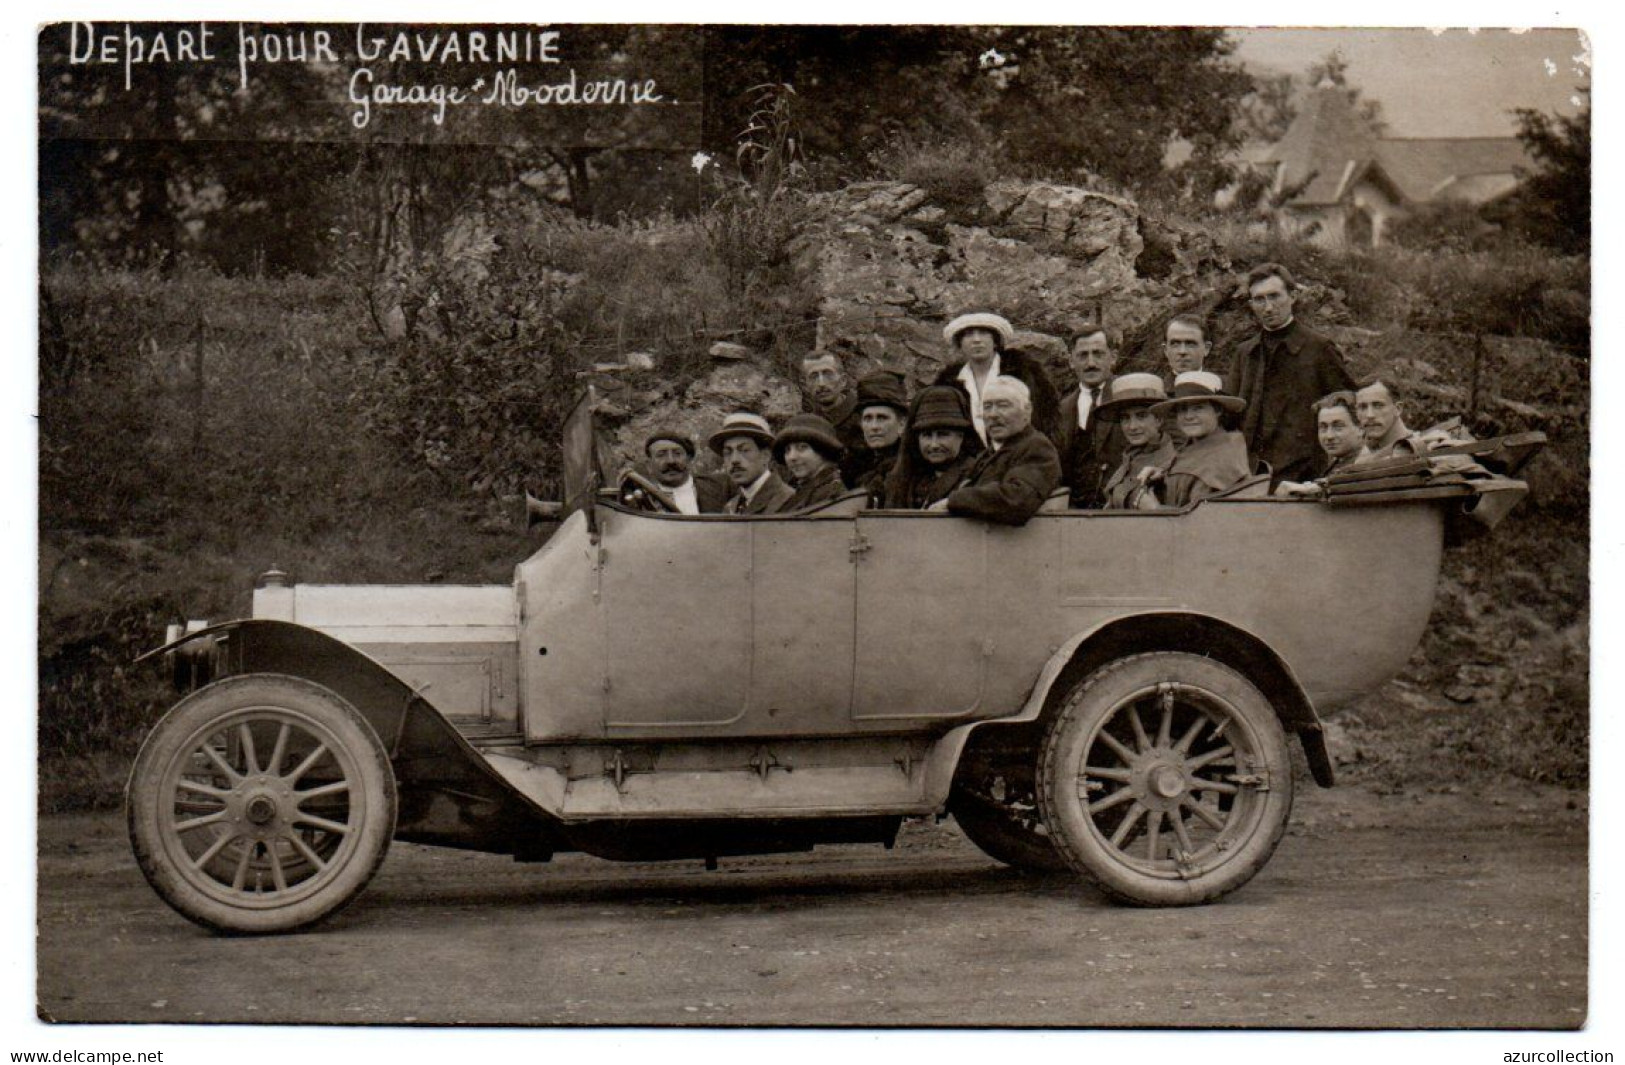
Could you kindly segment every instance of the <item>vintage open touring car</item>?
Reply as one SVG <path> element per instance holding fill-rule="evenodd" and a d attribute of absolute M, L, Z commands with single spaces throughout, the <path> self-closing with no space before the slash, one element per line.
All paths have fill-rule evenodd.
<path fill-rule="evenodd" d="M 274 571 L 259 580 L 251 618 L 175 632 L 161 649 L 186 694 L 145 740 L 128 784 L 128 822 L 138 865 L 161 897 L 187 918 L 223 932 L 293 931 L 328 916 L 363 890 L 394 838 L 543 860 L 570 850 L 620 860 L 705 859 L 859 842 L 891 843 L 904 817 L 952 813 L 969 838 L 996 859 L 1025 869 L 1067 871 L 1132 904 L 1179 905 L 1211 901 L 1245 884 L 1268 860 L 1286 828 L 1294 787 L 1286 734 L 1298 736 L 1315 781 L 1329 787 L 1333 774 L 1317 712 L 1367 693 L 1402 667 L 1427 625 L 1446 534 L 1468 512 L 1488 525 L 1524 493 L 1512 475 L 1540 441 L 1504 439 L 1349 474 L 1319 500 L 1272 499 L 1251 485 L 1178 512 L 1043 511 L 1021 529 L 938 513 L 864 510 L 854 497 L 797 516 L 689 516 L 658 512 L 658 496 L 615 488 L 589 392 L 566 423 L 563 522 L 506 586 L 298 586 Z"/>

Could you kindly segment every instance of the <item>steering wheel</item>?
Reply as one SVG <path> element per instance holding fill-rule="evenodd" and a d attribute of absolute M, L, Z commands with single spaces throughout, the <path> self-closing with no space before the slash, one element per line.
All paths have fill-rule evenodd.
<path fill-rule="evenodd" d="M 622 504 L 632 509 L 653 513 L 679 513 L 675 503 L 663 488 L 634 469 L 629 468 L 622 472 L 619 479 L 617 494 Z"/>

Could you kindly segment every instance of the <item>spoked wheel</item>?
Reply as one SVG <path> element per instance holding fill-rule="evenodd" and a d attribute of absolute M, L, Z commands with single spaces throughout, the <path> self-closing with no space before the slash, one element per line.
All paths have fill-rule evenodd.
<path fill-rule="evenodd" d="M 135 760 L 127 796 L 130 836 L 139 865 L 156 892 L 179 913 L 204 926 L 229 933 L 289 932 L 325 918 L 353 899 L 379 868 L 395 826 L 396 798 L 393 771 L 374 731 L 355 709 L 323 687 L 290 676 L 252 675 L 226 679 L 188 696 L 160 721 Z"/>
<path fill-rule="evenodd" d="M 949 801 L 949 809 L 964 835 L 989 857 L 1015 868 L 1032 872 L 1060 872 L 1070 870 L 1070 866 L 1056 851 L 1039 811 L 1030 768 L 1025 774 L 1025 787 L 1016 773 L 991 766 L 974 767 L 964 780 L 956 784 Z"/>
<path fill-rule="evenodd" d="M 1069 865 L 1121 900 L 1144 905 L 1185 905 L 1211 901 L 1243 885 L 1268 861 L 1285 830 L 1292 799 L 1292 778 L 1284 733 L 1268 700 L 1243 676 L 1224 665 L 1196 655 L 1164 652 L 1125 658 L 1091 675 L 1073 692 L 1048 731 L 1039 772 L 1039 802 L 1057 850 Z"/>

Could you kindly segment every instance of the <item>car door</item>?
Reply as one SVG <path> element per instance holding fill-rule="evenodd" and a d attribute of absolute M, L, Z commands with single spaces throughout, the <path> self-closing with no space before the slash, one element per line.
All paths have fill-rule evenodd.
<path fill-rule="evenodd" d="M 857 521 L 855 672 L 852 720 L 907 729 L 914 724 L 974 715 L 981 707 L 990 651 L 986 626 L 987 526 L 982 523 L 935 513 L 860 514 Z"/>

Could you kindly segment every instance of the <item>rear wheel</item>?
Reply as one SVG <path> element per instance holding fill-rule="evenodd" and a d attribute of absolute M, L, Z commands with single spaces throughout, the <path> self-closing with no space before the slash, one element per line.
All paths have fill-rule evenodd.
<path fill-rule="evenodd" d="M 1211 659 L 1186 653 L 1158 652 L 1120 660 L 1090 675 L 1071 693 L 1047 732 L 1039 770 L 1039 803 L 1057 851 L 1068 864 L 1120 900 L 1146 905 L 1186 905 L 1211 901 L 1245 884 L 1269 859 L 1284 832 L 1291 806 L 1293 781 L 1284 733 L 1269 701 L 1243 675 Z"/>
<path fill-rule="evenodd" d="M 161 720 L 138 753 L 127 792 L 130 835 L 137 862 L 156 892 L 183 916 L 212 929 L 237 933 L 275 933 L 306 927 L 338 911 L 361 891 L 382 862 L 395 826 L 396 791 L 389 761 L 373 729 L 353 707 L 326 689 L 301 679 L 276 675 L 249 675 L 222 680 L 187 697 Z"/>

